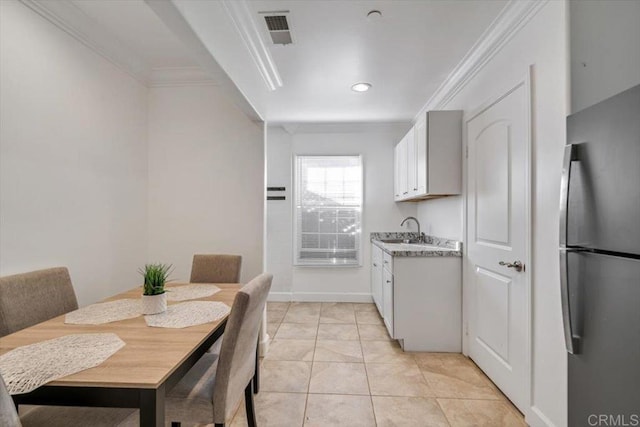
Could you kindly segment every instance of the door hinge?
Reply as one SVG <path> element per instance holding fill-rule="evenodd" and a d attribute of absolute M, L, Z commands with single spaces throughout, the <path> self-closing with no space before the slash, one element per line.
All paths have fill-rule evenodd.
<path fill-rule="evenodd" d="M 468 158 L 468 156 L 469 148 L 467 144 L 465 147 L 465 158 L 469 159 Z"/>
<path fill-rule="evenodd" d="M 465 323 L 464 326 L 464 333 L 466 337 L 467 335 L 468 337 L 469 333 L 468 323 Z"/>

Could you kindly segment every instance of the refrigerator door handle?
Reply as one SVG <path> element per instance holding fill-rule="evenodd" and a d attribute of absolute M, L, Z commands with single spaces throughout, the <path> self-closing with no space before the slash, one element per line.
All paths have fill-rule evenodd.
<path fill-rule="evenodd" d="M 560 208 L 559 237 L 560 247 L 565 247 L 567 243 L 568 215 L 569 193 L 572 161 L 577 160 L 576 153 L 576 149 L 574 144 L 567 144 L 565 147 L 562 169 L 560 203 Z"/>
<path fill-rule="evenodd" d="M 574 249 L 566 248 L 567 242 L 569 206 L 569 191 L 570 187 L 572 162 L 577 159 L 575 144 L 567 144 L 565 147 L 562 169 L 560 203 L 559 237 L 560 249 L 560 272 L 561 298 L 563 319 L 565 342 L 568 353 L 573 354 L 578 354 L 580 338 L 573 333 L 570 298 L 568 270 L 568 252 L 576 252 L 580 249 Z"/>
<path fill-rule="evenodd" d="M 569 287 L 568 266 L 568 253 L 582 252 L 586 251 L 584 249 L 560 248 L 560 271 L 561 293 L 561 300 L 563 319 L 565 341 L 567 352 L 571 354 L 580 354 L 580 344 L 581 336 L 574 334 L 571 313 L 571 300 Z"/>

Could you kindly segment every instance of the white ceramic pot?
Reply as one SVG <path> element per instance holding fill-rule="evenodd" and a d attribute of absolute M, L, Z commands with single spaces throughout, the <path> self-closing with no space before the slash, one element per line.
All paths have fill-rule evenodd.
<path fill-rule="evenodd" d="M 142 314 L 146 315 L 153 314 L 157 314 L 166 311 L 167 307 L 166 293 L 155 295 L 142 295 Z"/>

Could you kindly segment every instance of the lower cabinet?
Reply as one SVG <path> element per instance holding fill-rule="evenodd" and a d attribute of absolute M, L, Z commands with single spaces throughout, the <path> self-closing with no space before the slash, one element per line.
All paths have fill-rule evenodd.
<path fill-rule="evenodd" d="M 383 310 L 383 271 L 383 252 L 381 248 L 375 245 L 372 245 L 371 256 L 372 261 L 371 272 L 371 291 L 374 302 L 378 310 L 382 316 Z"/>
<path fill-rule="evenodd" d="M 393 302 L 394 298 L 394 292 L 393 275 L 387 268 L 383 268 L 383 281 L 382 285 L 383 289 L 383 312 L 381 313 L 386 327 L 391 337 L 395 339 L 394 330 L 394 306 Z"/>
<path fill-rule="evenodd" d="M 462 269 L 460 257 L 413 257 L 399 256 L 393 257 L 372 243 L 372 256 L 371 291 L 378 310 L 391 337 L 398 340 L 405 351 L 462 352 Z"/>

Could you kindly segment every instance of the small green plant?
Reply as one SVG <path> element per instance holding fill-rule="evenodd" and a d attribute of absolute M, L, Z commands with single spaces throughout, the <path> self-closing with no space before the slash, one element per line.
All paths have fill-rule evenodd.
<path fill-rule="evenodd" d="M 163 294 L 165 291 L 165 284 L 167 281 L 169 276 L 173 270 L 171 264 L 154 263 L 156 264 L 146 264 L 144 268 L 139 268 L 139 273 L 144 277 L 143 294 L 149 296 Z"/>

